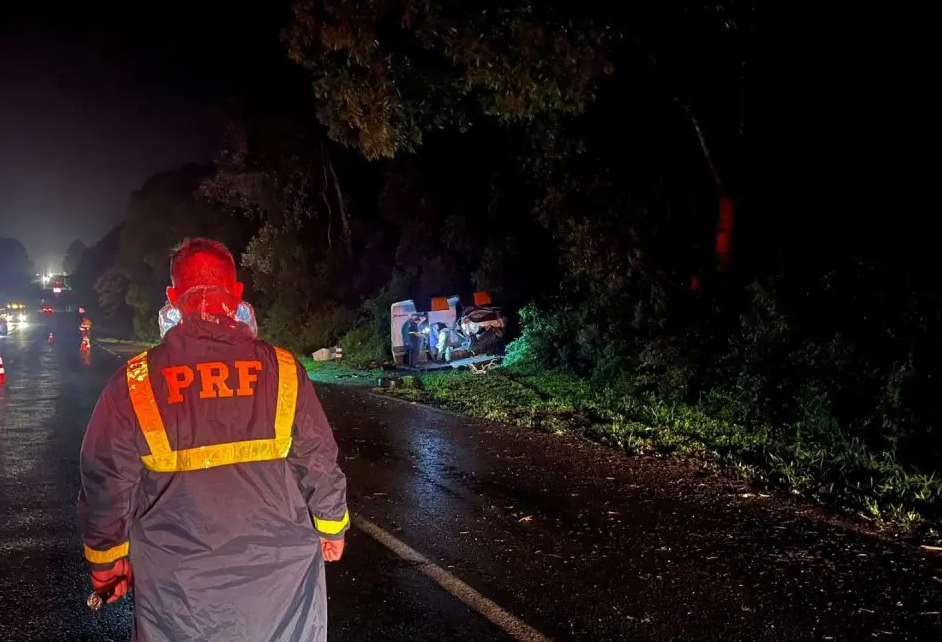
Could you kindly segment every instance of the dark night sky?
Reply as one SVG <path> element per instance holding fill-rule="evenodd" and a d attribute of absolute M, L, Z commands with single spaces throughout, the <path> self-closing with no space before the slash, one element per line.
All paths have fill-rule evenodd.
<path fill-rule="evenodd" d="M 124 7 L 125 14 L 89 13 L 87 9 L 49 12 L 45 16 L 23 15 L 10 20 L 5 15 L 0 28 L 0 236 L 21 239 L 38 267 L 57 267 L 69 242 L 76 238 L 92 245 L 120 221 L 130 195 L 147 177 L 190 161 L 207 161 L 213 156 L 212 111 L 226 97 L 240 95 L 262 72 L 262 59 L 278 50 L 276 20 L 260 18 L 249 9 L 233 10 L 231 3 L 192 3 L 184 8 L 173 2 Z M 146 21 L 131 12 L 136 9 L 147 14 Z"/>

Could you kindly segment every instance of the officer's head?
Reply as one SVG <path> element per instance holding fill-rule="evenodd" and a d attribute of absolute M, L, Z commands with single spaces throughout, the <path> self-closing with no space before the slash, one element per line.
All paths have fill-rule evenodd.
<path fill-rule="evenodd" d="M 204 238 L 187 239 L 171 254 L 171 274 L 172 286 L 166 289 L 167 297 L 172 304 L 178 305 L 187 298 L 188 293 L 201 292 L 204 297 L 229 299 L 221 302 L 228 308 L 233 310 L 243 295 L 243 284 L 237 281 L 235 263 L 231 252 L 220 242 Z"/>

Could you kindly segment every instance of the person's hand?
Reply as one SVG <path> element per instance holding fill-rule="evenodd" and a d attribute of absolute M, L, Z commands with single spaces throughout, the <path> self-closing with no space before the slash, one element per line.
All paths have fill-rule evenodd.
<path fill-rule="evenodd" d="M 126 557 L 116 561 L 111 568 L 104 570 L 91 570 L 91 581 L 94 591 L 101 593 L 110 593 L 107 603 L 115 602 L 122 598 L 133 586 L 133 575 L 130 562 Z"/>
<path fill-rule="evenodd" d="M 328 562 L 332 562 L 340 560 L 343 554 L 344 548 L 344 539 L 332 540 L 321 537 L 320 539 L 324 560 Z"/>

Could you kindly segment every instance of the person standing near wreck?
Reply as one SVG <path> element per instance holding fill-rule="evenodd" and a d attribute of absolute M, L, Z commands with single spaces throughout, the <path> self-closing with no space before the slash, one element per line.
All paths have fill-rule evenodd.
<path fill-rule="evenodd" d="M 425 362 L 424 355 L 424 342 L 428 327 L 426 315 L 420 313 L 412 316 L 402 325 L 403 341 L 403 345 L 406 349 L 405 364 L 410 367 L 415 367 L 417 364 Z"/>
<path fill-rule="evenodd" d="M 168 304 L 159 314 L 163 343 L 131 359 L 107 385 L 91 417 L 81 451 L 81 486 L 78 511 L 93 588 L 112 603 L 134 588 L 134 641 L 325 642 L 327 628 L 324 562 L 340 560 L 349 523 L 345 478 L 337 464 L 337 445 L 311 382 L 292 354 L 258 339 L 253 311 L 243 300 L 232 255 L 221 243 L 206 239 L 186 240 L 172 255 Z"/>

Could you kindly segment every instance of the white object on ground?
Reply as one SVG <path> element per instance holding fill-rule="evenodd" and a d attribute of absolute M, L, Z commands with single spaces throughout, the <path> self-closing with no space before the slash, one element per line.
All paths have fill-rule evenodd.
<path fill-rule="evenodd" d="M 342 348 L 337 346 L 330 348 L 323 348 L 312 353 L 312 358 L 316 361 L 328 361 L 342 358 Z"/>

